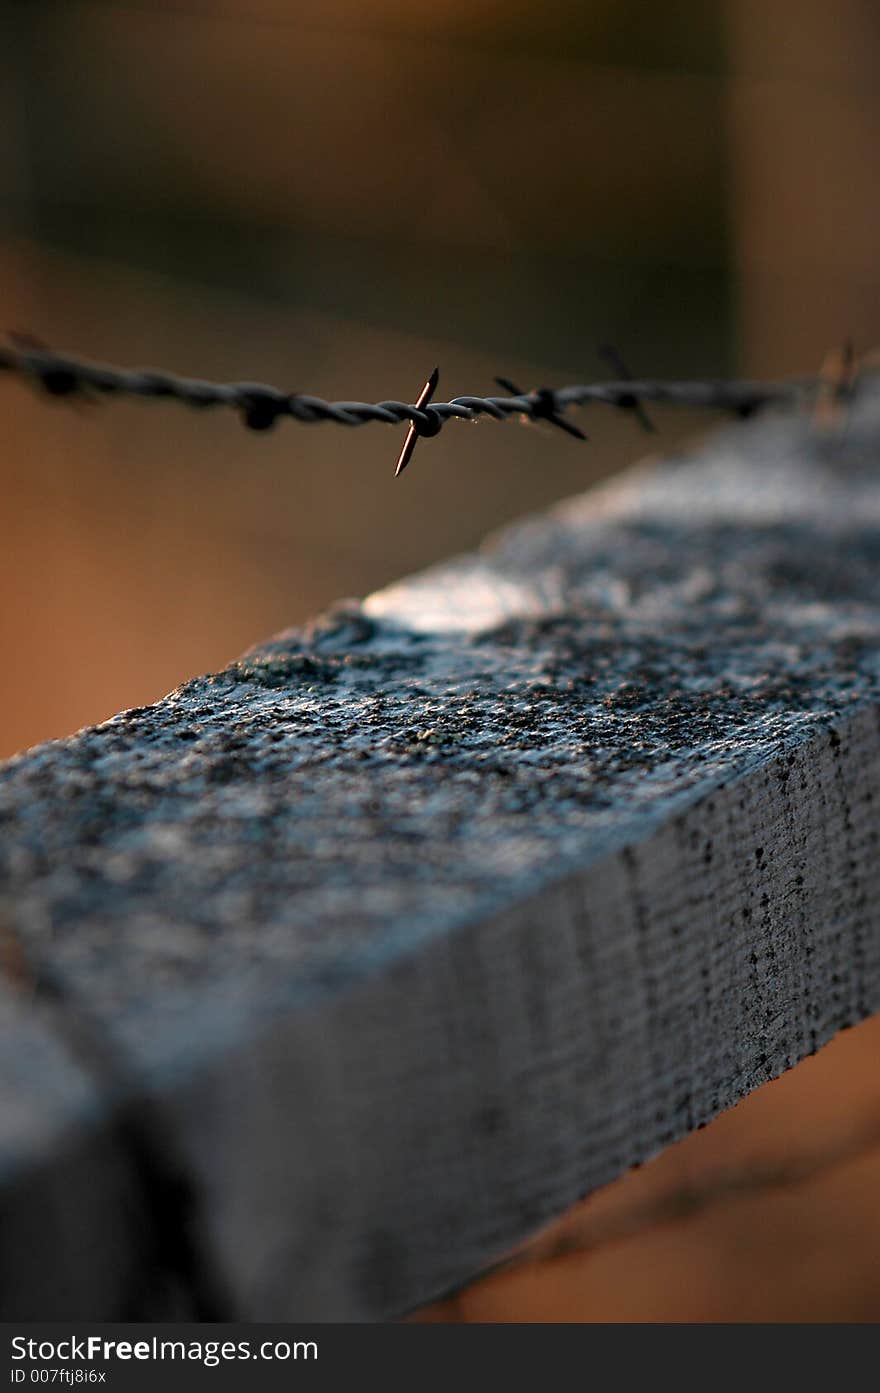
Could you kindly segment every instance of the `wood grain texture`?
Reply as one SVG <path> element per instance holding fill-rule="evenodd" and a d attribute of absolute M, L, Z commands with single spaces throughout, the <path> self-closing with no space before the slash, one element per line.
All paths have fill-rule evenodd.
<path fill-rule="evenodd" d="M 806 418 L 767 417 L 715 436 L 693 455 L 640 467 L 616 483 L 503 533 L 483 549 L 262 645 L 221 673 L 191 681 L 161 702 L 11 760 L 0 775 L 0 912 L 31 984 L 20 998 L 47 1020 L 62 1062 L 91 1082 L 73 1124 L 88 1146 L 108 1146 L 135 1177 L 166 1283 L 108 1285 L 106 1256 L 80 1271 L 81 1297 L 93 1319 L 131 1317 L 170 1300 L 182 1311 L 260 1319 L 387 1319 L 461 1282 L 579 1198 L 707 1120 L 880 1006 L 880 793 L 880 395 L 866 388 L 844 433 L 817 435 Z M 0 1118 L 0 1175 L 63 1189 L 70 1161 L 53 1136 L 22 1149 L 20 1118 L 41 1109 L 23 1072 L 20 1103 Z M 15 1314 L 68 1315 L 61 1287 L 50 1312 L 34 1266 L 14 1292 Z M 37 1189 L 11 1235 L 0 1231 L 6 1269 L 40 1224 Z M 103 1224 L 139 1241 L 96 1169 Z"/>

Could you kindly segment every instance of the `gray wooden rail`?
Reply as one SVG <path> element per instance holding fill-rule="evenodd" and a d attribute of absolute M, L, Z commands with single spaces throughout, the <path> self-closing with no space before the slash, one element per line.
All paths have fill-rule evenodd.
<path fill-rule="evenodd" d="M 770 416 L 718 433 L 695 454 L 641 467 L 609 486 L 505 532 L 482 549 L 262 645 L 221 673 L 191 681 L 162 701 L 12 760 L 0 775 L 0 1276 L 4 1317 L 388 1319 L 463 1281 L 576 1200 L 726 1108 L 880 1006 L 880 394 L 864 388 L 844 431 L 820 434 L 804 416 Z"/>

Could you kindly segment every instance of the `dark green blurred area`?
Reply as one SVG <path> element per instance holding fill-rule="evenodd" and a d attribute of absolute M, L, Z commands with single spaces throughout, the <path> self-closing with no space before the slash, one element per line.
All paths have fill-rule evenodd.
<path fill-rule="evenodd" d="M 7 53 L 20 94 L 26 189 L 3 202 L 7 227 L 61 248 L 293 305 L 545 362 L 548 371 L 592 358 L 595 343 L 610 336 L 635 349 L 640 371 L 719 373 L 729 366 L 730 283 L 725 216 L 725 150 L 720 75 L 725 64 L 718 8 L 703 4 L 404 5 L 288 4 L 33 3 L 12 6 Z"/>

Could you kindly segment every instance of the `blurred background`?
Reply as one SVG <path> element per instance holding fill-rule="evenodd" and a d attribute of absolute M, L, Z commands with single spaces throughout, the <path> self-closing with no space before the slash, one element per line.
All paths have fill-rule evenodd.
<path fill-rule="evenodd" d="M 616 342 L 636 374 L 668 376 L 809 373 L 848 334 L 861 349 L 880 343 L 879 9 L 874 0 L 666 0 L 659 6 L 640 0 L 321 0 L 2 0 L 0 21 L 0 327 L 29 331 L 54 347 L 96 359 L 224 379 L 261 380 L 333 398 L 413 397 L 435 361 L 442 366 L 441 395 L 488 391 L 499 372 L 529 387 L 608 375 L 595 346 Z M 391 479 L 401 431 L 282 425 L 270 435 L 250 434 L 228 413 L 199 415 L 162 404 L 109 403 L 73 410 L 0 378 L 2 482 L 0 756 L 144 703 L 345 595 L 360 594 L 475 542 L 508 519 L 580 489 L 645 452 L 632 421 L 599 411 L 581 416 L 590 444 L 507 425 L 452 426 L 420 452 L 402 481 Z M 870 1182 L 842 1188 L 813 1238 L 819 1246 L 810 1314 L 766 1319 L 847 1318 L 880 1318 L 880 1165 L 869 1155 Z M 870 1025 L 848 1036 L 807 1087 L 800 1071 L 766 1091 L 794 1089 L 798 1105 L 748 1103 L 689 1144 L 731 1152 L 731 1126 L 740 1127 L 746 1148 L 780 1140 L 750 1117 L 788 1117 L 787 1145 L 830 1126 L 813 1098 L 853 1099 L 849 1122 L 880 1109 L 876 1029 Z M 602 1305 L 578 1277 L 574 1319 L 610 1318 L 617 1290 L 619 1319 L 686 1318 L 688 1285 L 636 1260 Z M 698 1318 L 737 1319 L 736 1265 L 714 1235 L 699 1250 L 714 1275 Z M 771 1271 L 766 1246 L 771 1229 L 784 1266 L 814 1200 L 782 1236 L 762 1219 L 750 1224 L 745 1272 Z M 705 417 L 658 412 L 661 450 L 706 427 Z M 632 1274 L 657 1272 L 652 1298 Z M 516 1318 L 518 1296 L 506 1287 L 507 1318 Z"/>
<path fill-rule="evenodd" d="M 610 339 L 642 375 L 809 372 L 848 333 L 863 347 L 880 340 L 877 266 L 880 12 L 872 0 L 728 0 L 548 0 L 322 0 L 5 0 L 0 6 L 0 327 L 27 330 L 57 348 L 104 360 L 222 378 L 259 379 L 336 398 L 413 397 L 436 361 L 444 395 L 490 391 L 497 373 L 533 386 L 608 376 L 595 346 Z M 632 420 L 597 411 L 584 417 L 591 444 L 488 423 L 448 429 L 396 486 L 390 476 L 402 432 L 285 426 L 258 437 L 226 414 L 193 415 L 173 406 L 107 403 L 77 412 L 2 379 L 2 640 L 5 653 L 0 756 L 146 701 L 342 596 L 361 593 L 477 541 L 491 527 L 581 488 L 645 451 Z M 661 449 L 706 420 L 663 413 Z"/>

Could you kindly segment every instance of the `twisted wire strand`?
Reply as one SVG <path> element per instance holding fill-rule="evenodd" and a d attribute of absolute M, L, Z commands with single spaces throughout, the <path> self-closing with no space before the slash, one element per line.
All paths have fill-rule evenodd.
<path fill-rule="evenodd" d="M 159 370 L 130 370 L 59 354 L 43 348 L 0 346 L 0 370 L 29 379 L 53 396 L 100 395 L 172 400 L 194 409 L 221 407 L 236 409 L 249 429 L 266 431 L 284 416 L 309 425 L 327 422 L 354 428 L 372 422 L 394 425 L 407 424 L 432 435 L 450 419 L 473 420 L 484 417 L 503 422 L 510 418 L 545 419 L 548 388 L 515 395 L 465 395 L 423 407 L 394 399 L 371 403 L 353 400 L 332 401 L 255 382 L 224 383 L 186 377 Z M 551 392 L 556 412 L 595 402 L 630 410 L 645 402 L 721 410 L 745 416 L 768 405 L 801 405 L 823 386 L 822 377 L 768 382 L 740 380 L 673 381 L 631 379 L 564 386 Z"/>

